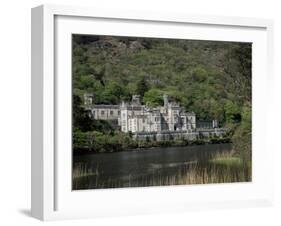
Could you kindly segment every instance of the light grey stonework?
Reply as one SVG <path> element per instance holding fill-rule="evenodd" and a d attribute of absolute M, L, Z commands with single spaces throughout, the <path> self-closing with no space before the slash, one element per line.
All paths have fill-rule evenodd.
<path fill-rule="evenodd" d="M 164 106 L 153 107 L 149 107 L 145 105 L 141 105 L 139 101 L 135 101 L 134 97 L 131 103 L 127 103 L 123 102 L 121 105 L 121 114 L 120 118 L 121 124 L 121 131 L 126 132 L 132 131 L 132 133 L 145 132 L 153 132 L 176 131 L 186 131 L 196 129 L 196 115 L 192 112 L 186 112 L 184 108 L 179 106 L 179 104 L 175 102 L 168 102 L 168 95 L 163 95 L 164 102 Z"/>
<path fill-rule="evenodd" d="M 92 118 L 98 120 L 106 120 L 111 121 L 120 128 L 121 131 L 126 133 L 131 132 L 134 138 L 140 140 L 150 139 L 153 140 L 159 140 L 182 139 L 193 140 L 200 136 L 207 137 L 212 135 L 221 136 L 225 134 L 225 130 L 217 128 L 218 124 L 216 120 L 210 123 L 212 128 L 205 129 L 200 127 L 196 128 L 196 116 L 194 112 L 188 112 L 176 102 L 170 101 L 168 95 L 164 94 L 163 96 L 164 106 L 150 107 L 146 105 L 141 105 L 140 99 L 140 95 L 133 95 L 130 103 L 123 102 L 119 105 L 94 105 L 94 95 L 88 93 L 84 95 L 84 102 L 85 108 L 89 111 Z"/>

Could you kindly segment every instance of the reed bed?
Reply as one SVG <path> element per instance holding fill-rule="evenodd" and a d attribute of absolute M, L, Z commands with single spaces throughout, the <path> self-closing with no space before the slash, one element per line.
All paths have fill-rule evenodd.
<path fill-rule="evenodd" d="M 73 189 L 113 188 L 132 187 L 160 186 L 175 185 L 198 184 L 224 183 L 243 182 L 247 182 L 251 181 L 251 163 L 244 163 L 239 157 L 235 156 L 233 152 L 224 152 L 212 155 L 208 160 L 193 162 L 187 164 L 172 175 L 162 175 L 161 171 L 153 173 L 152 175 L 147 175 L 135 177 L 133 175 L 129 175 L 121 180 L 120 179 L 110 178 L 99 180 L 99 174 L 98 167 L 94 170 L 88 170 L 87 166 L 77 165 L 73 171 Z"/>
<path fill-rule="evenodd" d="M 81 163 L 75 164 L 75 167 L 73 167 L 72 176 L 72 177 L 74 180 L 77 179 L 84 177 L 94 176 L 98 176 L 99 175 L 98 166 L 93 170 L 94 169 L 90 167 L 86 164 Z"/>

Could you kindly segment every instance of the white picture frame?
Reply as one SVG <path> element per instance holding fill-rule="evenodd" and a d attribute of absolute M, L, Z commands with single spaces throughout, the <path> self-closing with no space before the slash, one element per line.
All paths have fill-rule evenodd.
<path fill-rule="evenodd" d="M 271 205 L 273 201 L 273 178 L 266 176 L 273 172 L 273 154 L 267 142 L 267 130 L 266 123 L 256 123 L 260 121 L 266 122 L 270 105 L 272 80 L 273 44 L 273 24 L 272 20 L 248 18 L 175 14 L 166 12 L 160 13 L 93 9 L 80 7 L 49 5 L 44 5 L 32 9 L 32 187 L 32 196 L 31 207 L 32 216 L 42 220 L 49 220 L 152 213 L 182 211 L 199 209 L 245 207 Z M 197 185 L 139 188 L 78 191 L 73 192 L 69 189 L 71 170 L 71 157 L 69 137 L 69 117 L 71 118 L 70 101 L 66 101 L 65 106 L 61 107 L 61 101 L 69 98 L 71 91 L 69 85 L 62 86 L 63 82 L 68 85 L 71 78 L 69 34 L 75 33 L 96 34 L 97 29 L 99 34 L 151 37 L 163 37 L 218 40 L 247 41 L 253 42 L 253 172 L 253 182 L 245 184 L 241 183 L 214 185 Z"/>

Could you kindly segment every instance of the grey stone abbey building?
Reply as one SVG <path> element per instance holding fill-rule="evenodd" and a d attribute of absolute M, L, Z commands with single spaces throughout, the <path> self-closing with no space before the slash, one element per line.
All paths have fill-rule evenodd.
<path fill-rule="evenodd" d="M 205 121 L 202 128 L 202 123 L 198 124 L 196 120 L 196 116 L 194 112 L 188 112 L 175 101 L 170 101 L 168 95 L 163 95 L 163 106 L 151 107 L 141 104 L 139 95 L 133 95 L 130 103 L 123 102 L 118 105 L 106 105 L 100 104 L 98 105 L 94 104 L 94 95 L 88 93 L 84 95 L 84 104 L 85 108 L 89 113 L 92 119 L 99 120 L 105 120 L 110 121 L 111 125 L 112 125 L 126 133 L 130 132 L 133 133 L 135 138 L 142 139 L 157 135 L 157 140 L 166 140 L 171 138 L 179 138 L 194 139 L 199 135 L 208 136 L 214 134 L 221 137 L 225 131 L 222 129 L 218 129 L 216 120 L 209 122 L 207 127 Z"/>
<path fill-rule="evenodd" d="M 168 96 L 166 95 L 163 96 L 164 106 L 153 107 L 149 107 L 145 105 L 141 105 L 139 95 L 133 95 L 131 103 L 127 103 L 123 102 L 119 105 L 94 105 L 93 100 L 94 96 L 91 94 L 84 94 L 84 102 L 86 109 L 90 111 L 92 119 L 103 120 L 108 120 L 116 123 L 120 127 L 121 131 L 126 132 L 130 132 L 134 133 L 141 132 L 150 132 L 173 131 L 184 131 L 191 130 L 196 128 L 196 115 L 192 112 L 186 112 L 184 108 L 174 101 L 170 102 Z"/>
<path fill-rule="evenodd" d="M 195 114 L 190 112 L 186 112 L 184 108 L 179 106 L 179 104 L 174 102 L 169 102 L 167 94 L 163 96 L 164 102 L 164 106 L 160 106 L 152 108 L 145 105 L 141 105 L 139 95 L 134 95 L 130 104 L 123 102 L 120 107 L 121 111 L 120 120 L 121 131 L 126 132 L 130 131 L 134 133 L 143 132 L 151 132 L 174 131 L 184 131 L 191 130 L 196 128 L 196 119 Z"/>

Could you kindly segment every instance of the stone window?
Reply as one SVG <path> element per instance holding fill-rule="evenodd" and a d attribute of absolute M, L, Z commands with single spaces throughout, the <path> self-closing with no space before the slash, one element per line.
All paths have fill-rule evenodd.
<path fill-rule="evenodd" d="M 111 109 L 110 114 L 111 115 L 113 115 L 113 111 Z"/>
<path fill-rule="evenodd" d="M 104 115 L 104 111 L 102 109 L 101 114 L 102 115 Z"/>

